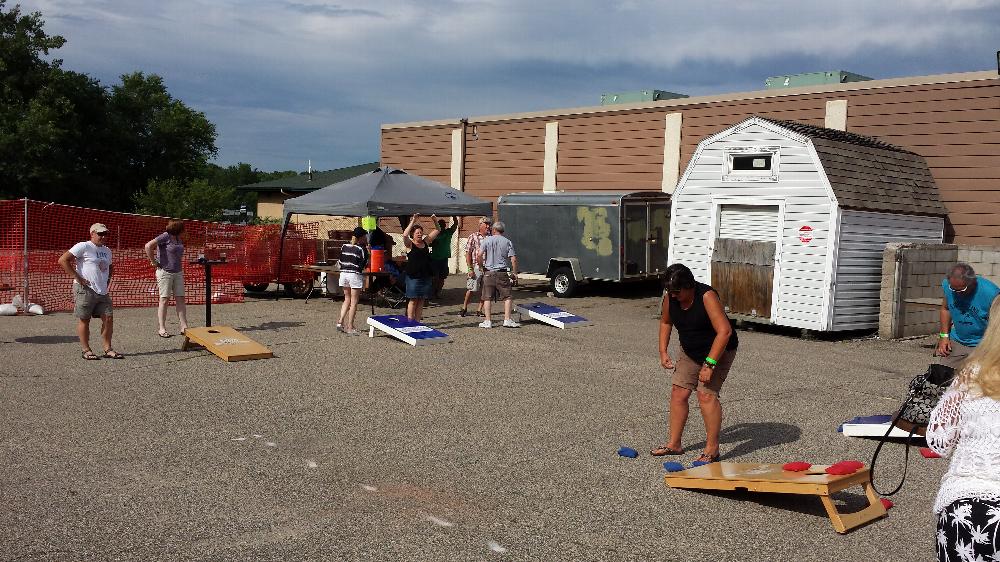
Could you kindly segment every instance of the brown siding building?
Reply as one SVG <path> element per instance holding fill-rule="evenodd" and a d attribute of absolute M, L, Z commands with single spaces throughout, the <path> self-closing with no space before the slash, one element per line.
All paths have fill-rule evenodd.
<path fill-rule="evenodd" d="M 458 187 L 475 195 L 490 199 L 514 191 L 635 189 L 672 191 L 700 141 L 752 115 L 840 129 L 879 138 L 925 157 L 950 214 L 947 237 L 957 243 L 1000 246 L 1000 76 L 991 71 L 896 79 L 696 97 L 629 105 L 589 107 L 439 121 L 382 125 L 381 162 Z"/>

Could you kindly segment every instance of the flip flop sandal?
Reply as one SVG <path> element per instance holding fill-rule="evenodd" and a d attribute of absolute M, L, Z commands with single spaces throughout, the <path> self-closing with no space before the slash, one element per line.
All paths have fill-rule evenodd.
<path fill-rule="evenodd" d="M 711 456 L 703 452 L 692 464 L 694 466 L 700 466 L 713 463 L 719 462 L 721 456 L 718 454 Z"/>
<path fill-rule="evenodd" d="M 675 449 L 665 445 L 653 449 L 650 451 L 650 455 L 655 456 L 676 455 L 680 455 L 684 454 L 683 449 Z"/>
<path fill-rule="evenodd" d="M 125 355 L 119 353 L 112 349 L 108 349 L 105 353 L 103 357 L 111 359 L 124 359 Z"/>
<path fill-rule="evenodd" d="M 165 330 L 163 331 L 158 332 L 159 337 L 164 338 L 169 338 L 173 336 L 174 335 L 167 333 Z"/>
<path fill-rule="evenodd" d="M 95 360 L 100 360 L 100 357 L 96 355 L 93 351 L 87 350 L 89 351 L 83 351 L 82 353 L 82 357 L 83 359 L 92 361 Z"/>

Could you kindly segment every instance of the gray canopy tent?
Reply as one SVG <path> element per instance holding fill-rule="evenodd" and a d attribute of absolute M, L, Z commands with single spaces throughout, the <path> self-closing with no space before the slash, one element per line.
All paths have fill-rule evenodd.
<path fill-rule="evenodd" d="M 356 217 L 372 216 L 377 217 L 407 217 L 414 214 L 452 216 L 492 216 L 492 203 L 469 195 L 440 183 L 387 166 L 383 166 L 365 174 L 339 182 L 284 202 L 282 226 L 279 247 L 278 272 L 282 263 L 284 242 L 291 215 L 304 214 Z"/>

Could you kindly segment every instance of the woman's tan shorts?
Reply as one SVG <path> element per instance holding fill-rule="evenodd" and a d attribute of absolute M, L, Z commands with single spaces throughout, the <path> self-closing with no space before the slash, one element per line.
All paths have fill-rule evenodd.
<path fill-rule="evenodd" d="M 718 395 L 736 356 L 736 350 L 726 351 L 719 360 L 708 383 L 700 383 L 699 378 L 699 371 L 704 363 L 697 363 L 681 350 L 675 364 L 675 369 L 672 380 L 672 384 L 692 391 L 696 390 Z"/>
<path fill-rule="evenodd" d="M 162 269 L 156 269 L 156 276 L 160 298 L 181 297 L 185 296 L 184 287 L 183 271 L 174 273 L 168 272 Z"/>

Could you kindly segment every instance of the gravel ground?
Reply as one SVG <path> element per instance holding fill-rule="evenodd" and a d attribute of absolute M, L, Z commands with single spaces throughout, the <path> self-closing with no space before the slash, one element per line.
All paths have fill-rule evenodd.
<path fill-rule="evenodd" d="M 947 461 L 912 458 L 909 478 L 887 518 L 842 536 L 834 532 L 818 500 L 810 497 L 673 490 L 664 487 L 662 461 L 646 453 L 664 438 L 669 379 L 655 352 L 659 300 L 656 291 L 637 287 L 609 288 L 558 304 L 593 320 L 596 325 L 564 331 L 530 322 L 520 329 L 477 329 L 478 319 L 458 317 L 462 280 L 452 278 L 440 305 L 428 308 L 426 321 L 454 336 L 451 344 L 413 348 L 388 338 L 348 337 L 333 331 L 340 302 L 256 299 L 212 309 L 217 323 L 235 326 L 276 352 L 273 359 L 226 364 L 204 351 L 180 352 L 180 338 L 157 338 L 153 309 L 118 309 L 115 344 L 126 360 L 82 361 L 70 313 L 0 319 L 0 535 L 0 558 L 11 560 L 135 560 L 168 559 L 255 560 L 350 559 L 377 560 L 927 560 L 933 557 L 934 521 L 930 509 Z M 836 425 L 856 415 L 890 412 L 897 406 L 909 379 L 927 366 L 930 351 L 912 342 L 888 342 L 870 338 L 808 340 L 771 330 L 742 332 L 738 358 L 724 390 L 723 460 L 754 462 L 869 460 L 874 442 L 841 437 Z M 703 444 L 704 431 L 694 398 L 681 461 L 693 461 Z M 886 482 L 899 474 L 900 448 L 884 453 Z M 556 303 L 540 288 L 526 288 L 515 297 Z M 848 507 L 859 507 L 860 489 L 836 497 Z M 622 444 L 644 453 L 634 461 L 614 454 Z M 202 307 L 192 307 L 192 326 L 203 323 Z"/>

